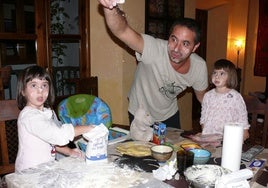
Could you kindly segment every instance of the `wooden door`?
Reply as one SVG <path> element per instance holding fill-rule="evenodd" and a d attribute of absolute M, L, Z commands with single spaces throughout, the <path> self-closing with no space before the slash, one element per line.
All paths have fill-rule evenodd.
<path fill-rule="evenodd" d="M 200 45 L 196 52 L 196 53 L 200 56 L 205 60 L 206 60 L 206 54 L 207 36 L 207 28 L 208 12 L 205 10 L 196 9 L 196 19 L 199 24 L 200 24 L 201 28 L 201 36 Z M 201 115 L 201 105 L 199 101 L 197 99 L 193 91 L 192 100 L 192 119 L 193 125 L 192 125 L 194 133 L 195 132 L 200 132 L 201 130 L 201 128 L 199 122 Z"/>

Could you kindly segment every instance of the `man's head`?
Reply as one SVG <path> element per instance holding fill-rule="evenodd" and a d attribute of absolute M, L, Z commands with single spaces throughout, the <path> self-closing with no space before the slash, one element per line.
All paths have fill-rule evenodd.
<path fill-rule="evenodd" d="M 169 37 L 168 42 L 168 51 L 170 60 L 172 63 L 179 64 L 183 62 L 187 61 L 193 51 L 194 53 L 197 48 L 198 48 L 200 44 L 200 40 L 201 30 L 199 26 L 196 21 L 190 18 L 185 18 L 175 21 L 171 28 Z"/>
<path fill-rule="evenodd" d="M 169 36 L 171 35 L 173 31 L 176 26 L 182 26 L 187 28 L 193 32 L 194 34 L 195 32 L 195 44 L 198 44 L 200 42 L 201 30 L 200 26 L 199 25 L 196 21 L 197 20 L 195 20 L 191 18 L 180 18 L 182 19 L 177 19 L 172 25 L 169 32 Z"/>

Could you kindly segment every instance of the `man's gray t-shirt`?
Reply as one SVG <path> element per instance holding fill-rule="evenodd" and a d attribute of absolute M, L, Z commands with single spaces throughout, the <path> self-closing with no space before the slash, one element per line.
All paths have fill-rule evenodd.
<path fill-rule="evenodd" d="M 181 74 L 175 71 L 169 61 L 167 40 L 156 39 L 148 35 L 143 34 L 142 36 L 144 40 L 144 49 L 142 54 L 136 53 L 136 57 L 139 62 L 136 71 L 134 80 L 128 96 L 129 98 L 129 105 L 128 109 L 130 113 L 135 114 L 135 111 L 141 106 L 149 112 L 155 121 L 163 121 L 175 114 L 178 110 L 177 99 L 177 95 L 184 91 L 187 87 L 191 87 L 195 90 L 201 91 L 206 89 L 208 85 L 207 69 L 206 62 L 195 53 L 191 53 L 190 60 L 191 63 L 189 72 L 185 74 Z"/>

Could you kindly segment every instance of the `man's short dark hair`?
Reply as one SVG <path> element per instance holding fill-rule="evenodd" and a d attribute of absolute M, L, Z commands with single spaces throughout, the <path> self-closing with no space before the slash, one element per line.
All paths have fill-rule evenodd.
<path fill-rule="evenodd" d="M 197 21 L 191 18 L 180 18 L 176 20 L 175 20 L 170 29 L 169 35 L 171 34 L 175 26 L 179 26 L 178 25 L 186 27 L 192 31 L 196 34 L 195 39 L 195 44 L 199 43 L 200 41 L 201 32 L 201 28 Z"/>

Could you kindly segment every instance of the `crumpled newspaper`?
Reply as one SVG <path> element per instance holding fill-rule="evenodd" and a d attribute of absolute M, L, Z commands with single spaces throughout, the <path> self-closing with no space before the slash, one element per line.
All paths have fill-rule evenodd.
<path fill-rule="evenodd" d="M 155 178 L 162 181 L 167 180 L 171 180 L 174 175 L 175 174 L 177 170 L 176 165 L 176 159 L 175 159 L 173 160 L 172 160 L 168 162 L 163 166 L 161 166 L 156 170 L 151 171 L 153 172 L 153 174 L 154 178 Z"/>

